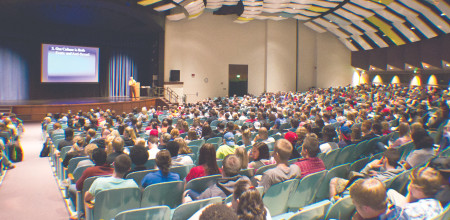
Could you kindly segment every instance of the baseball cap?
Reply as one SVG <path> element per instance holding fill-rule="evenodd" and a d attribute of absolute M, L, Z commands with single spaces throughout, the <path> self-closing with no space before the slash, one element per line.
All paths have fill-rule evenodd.
<path fill-rule="evenodd" d="M 149 135 L 151 136 L 155 136 L 158 137 L 158 130 L 154 129 L 151 130 Z"/>
<path fill-rule="evenodd" d="M 296 133 L 291 131 L 290 131 L 286 133 L 284 137 L 284 139 L 288 140 L 290 143 L 294 144 L 294 142 L 298 140 L 298 137 Z"/>
<path fill-rule="evenodd" d="M 230 132 L 228 132 L 223 136 L 225 137 L 223 137 L 227 145 L 235 145 L 234 138 L 234 134 Z"/>

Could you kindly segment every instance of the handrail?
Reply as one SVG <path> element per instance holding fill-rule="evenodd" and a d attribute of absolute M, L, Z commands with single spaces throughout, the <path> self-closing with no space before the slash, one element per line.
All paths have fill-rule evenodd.
<path fill-rule="evenodd" d="M 173 101 L 178 103 L 179 102 L 179 98 L 178 94 L 175 93 L 171 88 L 167 87 L 165 89 L 167 96 L 168 94 L 168 99 L 170 103 L 172 103 L 172 99 Z"/>
<path fill-rule="evenodd" d="M 154 87 L 153 90 L 154 96 L 159 97 L 167 97 L 168 101 L 171 103 L 173 102 L 178 103 L 180 102 L 179 97 L 179 95 L 170 88 L 168 87 L 165 88 L 161 87 Z"/>

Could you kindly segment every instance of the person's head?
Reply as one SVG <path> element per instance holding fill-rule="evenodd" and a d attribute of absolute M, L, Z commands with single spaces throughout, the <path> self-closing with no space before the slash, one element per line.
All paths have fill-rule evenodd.
<path fill-rule="evenodd" d="M 251 133 L 250 129 L 245 129 L 242 134 L 242 139 L 244 143 L 246 142 L 250 142 L 251 140 Z"/>
<path fill-rule="evenodd" d="M 388 148 L 383 154 L 383 160 L 387 160 L 383 162 L 385 162 L 391 166 L 393 167 L 397 167 L 398 165 L 398 161 L 399 161 L 401 157 L 401 153 L 398 149 L 394 148 Z"/>
<path fill-rule="evenodd" d="M 171 135 L 167 133 L 165 133 L 161 135 L 160 140 L 160 141 L 162 145 L 166 145 L 170 140 L 171 139 Z"/>
<path fill-rule="evenodd" d="M 130 153 L 129 155 L 133 164 L 140 166 L 144 165 L 148 160 L 149 156 L 149 154 L 146 148 L 142 146 L 134 146 L 130 149 Z"/>
<path fill-rule="evenodd" d="M 264 220 L 267 214 L 267 210 L 265 209 L 263 201 L 261 196 L 259 192 L 252 186 L 250 181 L 246 180 L 239 180 L 235 185 L 233 195 L 232 206 L 235 210 L 240 219 L 251 220 Z"/>
<path fill-rule="evenodd" d="M 214 145 L 210 143 L 207 143 L 203 144 L 199 151 L 199 165 L 204 165 L 208 168 L 206 170 L 208 175 L 218 174 L 220 173 L 219 168 L 217 165 L 216 155 L 216 151 Z"/>
<path fill-rule="evenodd" d="M 226 205 L 224 204 L 218 203 L 209 206 L 203 211 L 199 218 L 199 220 L 238 220 L 238 217 L 234 211 Z"/>
<path fill-rule="evenodd" d="M 287 132 L 284 136 L 284 138 L 290 142 L 294 147 L 297 142 L 298 138 L 298 137 L 296 133 L 294 132 L 291 131 Z"/>
<path fill-rule="evenodd" d="M 399 136 L 402 137 L 406 136 L 410 134 L 410 127 L 408 123 L 403 122 L 401 123 L 400 123 L 399 127 L 398 125 Z"/>
<path fill-rule="evenodd" d="M 365 134 L 369 133 L 372 127 L 372 122 L 370 120 L 366 120 L 362 122 L 361 127 L 361 132 L 365 133 Z"/>
<path fill-rule="evenodd" d="M 85 153 L 88 157 L 89 156 L 90 159 L 93 160 L 92 156 L 93 152 L 96 148 L 97 148 L 99 147 L 95 144 L 89 144 L 85 147 L 84 151 L 85 149 Z"/>
<path fill-rule="evenodd" d="M 367 179 L 360 179 L 353 183 L 350 189 L 350 195 L 358 213 L 360 214 L 362 218 L 373 218 L 378 216 L 386 212 L 387 206 L 387 199 L 386 190 L 382 182 L 378 180 L 373 178 Z"/>
<path fill-rule="evenodd" d="M 53 126 L 54 131 L 55 130 L 63 128 L 62 127 L 60 123 L 56 122 Z M 8 118 L 5 119 L 5 124 L 9 125 L 7 124 L 11 123 L 11 120 Z"/>
<path fill-rule="evenodd" d="M 158 168 L 162 173 L 164 176 L 168 175 L 171 164 L 171 156 L 169 151 L 167 150 L 160 150 L 156 155 L 155 162 Z"/>
<path fill-rule="evenodd" d="M 95 165 L 97 166 L 101 166 L 105 165 L 107 157 L 107 155 L 104 149 L 99 148 L 95 148 L 92 153 L 92 159 Z"/>
<path fill-rule="evenodd" d="M 357 141 L 361 140 L 362 136 L 362 132 L 360 128 L 357 126 L 352 126 L 351 129 L 351 140 L 353 141 Z"/>
<path fill-rule="evenodd" d="M 230 132 L 228 132 L 224 135 L 223 140 L 225 145 L 234 146 L 235 144 L 234 139 L 235 141 L 234 136 L 234 134 Z"/>
<path fill-rule="evenodd" d="M 174 141 L 178 143 L 179 147 L 178 154 L 187 154 L 192 153 L 192 150 L 188 147 L 186 142 L 183 138 L 179 137 L 177 138 L 175 138 Z"/>
<path fill-rule="evenodd" d="M 411 172 L 409 177 L 410 181 L 408 188 L 408 191 L 414 199 L 433 198 L 437 192 L 441 189 L 442 181 L 442 176 L 438 171 L 431 167 L 417 167 L 419 168 L 414 168 Z"/>
<path fill-rule="evenodd" d="M 411 135 L 415 148 L 416 149 L 429 149 L 433 148 L 434 144 L 434 140 L 433 139 L 424 128 L 418 128 L 414 130 L 414 131 Z"/>
<path fill-rule="evenodd" d="M 336 131 L 334 127 L 335 126 L 330 125 L 326 125 L 328 126 L 323 127 L 322 132 L 324 141 L 327 142 L 332 142 L 334 137 L 336 137 L 337 133 L 336 135 Z"/>
<path fill-rule="evenodd" d="M 114 168 L 114 172 L 120 175 L 120 174 L 122 175 L 124 174 L 131 169 L 131 160 L 129 156 L 125 154 L 120 154 L 122 155 L 117 156 L 114 161 L 113 164 Z"/>
<path fill-rule="evenodd" d="M 264 140 L 268 139 L 268 133 L 267 128 L 263 127 L 261 127 L 258 132 L 259 136 L 262 140 Z"/>
<path fill-rule="evenodd" d="M 235 155 L 238 156 L 241 162 L 241 169 L 247 169 L 248 167 L 249 160 L 248 155 L 244 147 L 237 147 L 235 151 Z"/>
<path fill-rule="evenodd" d="M 73 139 L 74 133 L 73 129 L 71 128 L 67 128 L 65 129 L 64 130 L 65 138 L 66 140 L 70 140 Z"/>
<path fill-rule="evenodd" d="M 180 147 L 178 143 L 174 141 L 169 141 L 167 144 L 166 148 L 170 153 L 171 157 L 175 157 L 178 156 L 178 152 Z"/>
<path fill-rule="evenodd" d="M 136 136 L 134 129 L 131 127 L 126 127 L 124 131 L 124 137 L 127 137 L 133 140 L 134 141 L 135 141 L 137 137 Z"/>
<path fill-rule="evenodd" d="M 321 151 L 319 145 L 319 141 L 316 135 L 314 134 L 308 134 L 302 144 L 302 151 L 301 153 L 303 157 L 311 157 L 309 158 L 316 157 Z"/>
<path fill-rule="evenodd" d="M 202 136 L 204 137 L 212 134 L 212 130 L 209 124 L 207 123 L 205 123 L 202 127 Z"/>
<path fill-rule="evenodd" d="M 222 173 L 224 177 L 232 177 L 238 175 L 240 171 L 241 167 L 241 163 L 240 158 L 233 154 L 228 154 L 224 159 L 222 163 L 223 169 Z"/>
<path fill-rule="evenodd" d="M 428 166 L 431 167 L 440 172 L 440 173 L 443 177 L 443 184 L 448 185 L 450 185 L 450 157 L 440 156 L 438 157 L 436 157 L 430 160 Z"/>
<path fill-rule="evenodd" d="M 114 151 L 118 153 L 122 153 L 124 148 L 124 141 L 121 137 L 117 137 L 113 140 L 112 144 Z"/>
<path fill-rule="evenodd" d="M 273 151 L 274 159 L 275 159 L 277 163 L 283 162 L 287 162 L 289 159 L 292 152 L 293 147 L 291 143 L 288 140 L 284 139 L 280 139 L 276 141 L 274 145 L 274 153 Z"/>
<path fill-rule="evenodd" d="M 263 142 L 258 142 L 254 144 L 251 150 L 251 157 L 253 160 L 254 161 L 258 161 L 262 159 L 270 159 L 270 154 L 268 146 Z"/>
<path fill-rule="evenodd" d="M 191 128 L 188 132 L 187 139 L 190 140 L 197 140 L 198 138 L 196 131 L 192 129 Z"/>

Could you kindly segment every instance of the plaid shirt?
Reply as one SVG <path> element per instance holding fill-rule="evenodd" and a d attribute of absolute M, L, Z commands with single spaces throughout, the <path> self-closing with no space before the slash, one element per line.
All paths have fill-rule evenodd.
<path fill-rule="evenodd" d="M 300 168 L 301 172 L 301 178 L 312 173 L 318 172 L 326 169 L 326 168 L 322 160 L 317 157 L 312 157 L 314 158 L 303 158 L 298 160 L 298 162 L 294 163 Z"/>

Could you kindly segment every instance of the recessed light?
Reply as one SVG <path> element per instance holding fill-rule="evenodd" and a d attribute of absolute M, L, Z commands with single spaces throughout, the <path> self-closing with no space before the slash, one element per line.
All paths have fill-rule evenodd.
<path fill-rule="evenodd" d="M 446 16 L 446 13 L 441 13 L 441 16 Z"/>
<path fill-rule="evenodd" d="M 414 27 L 409 28 L 412 30 L 413 30 L 416 28 Z"/>

